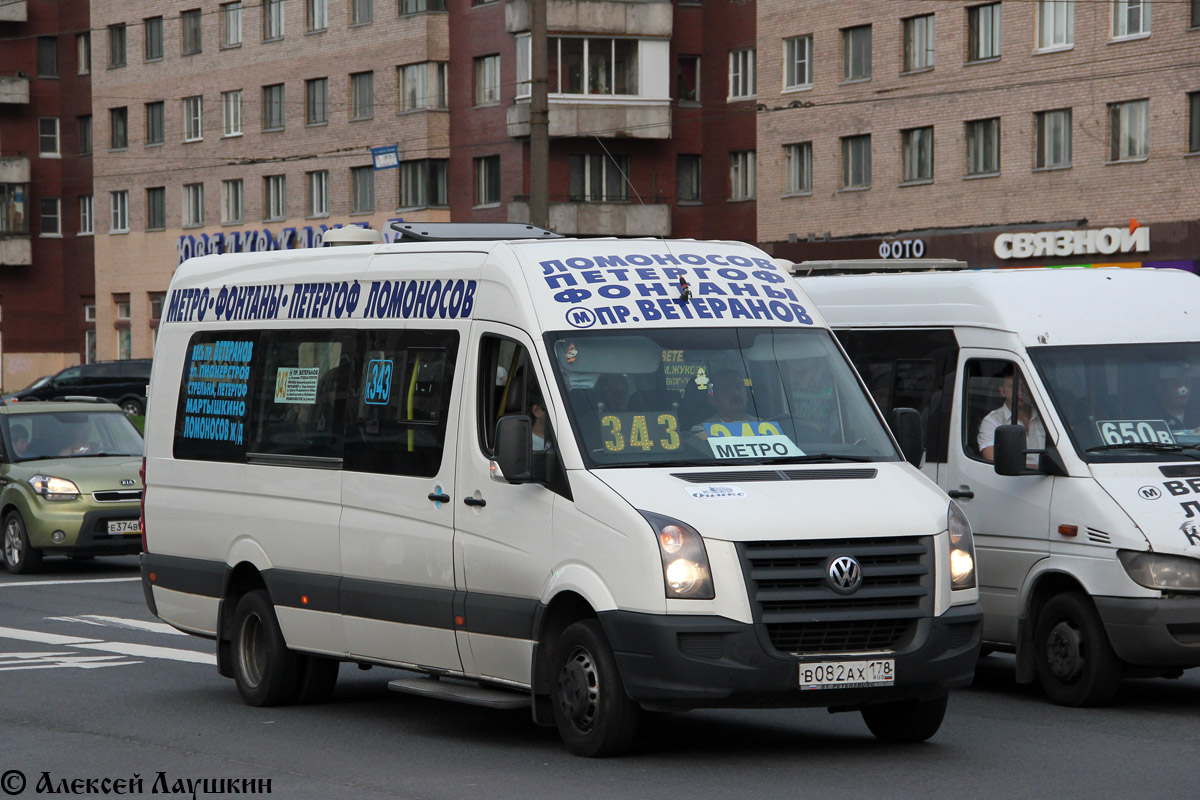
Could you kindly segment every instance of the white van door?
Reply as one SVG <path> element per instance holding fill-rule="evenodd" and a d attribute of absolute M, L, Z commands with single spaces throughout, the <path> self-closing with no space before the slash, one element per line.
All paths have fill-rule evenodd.
<path fill-rule="evenodd" d="M 341 604 L 350 654 L 368 658 L 456 671 L 462 670 L 454 629 L 455 576 L 453 547 L 455 506 L 454 458 L 461 391 L 465 368 L 459 355 L 463 336 L 455 329 L 381 330 L 359 332 L 359 355 L 349 387 L 342 481 L 341 549 L 343 574 Z"/>
<path fill-rule="evenodd" d="M 490 462 L 497 420 L 504 415 L 527 414 L 534 418 L 535 447 L 554 440 L 544 410 L 548 408 L 544 390 L 548 378 L 537 367 L 532 340 L 521 330 L 496 323 L 478 322 L 473 325 L 468 367 L 476 372 L 477 389 L 464 398 L 459 441 L 456 503 L 456 550 L 466 591 L 459 637 L 460 653 L 467 673 L 526 684 L 530 683 L 533 619 L 551 562 L 551 524 L 555 494 L 539 482 L 515 485 L 491 479 Z"/>
<path fill-rule="evenodd" d="M 1020 366 L 1010 359 L 996 358 L 996 351 L 964 349 L 960 354 L 955 411 L 946 468 L 939 471 L 939 485 L 958 501 L 972 525 L 977 553 L 980 602 L 984 612 L 984 640 L 1015 644 L 1019 609 L 1018 594 L 1026 576 L 1037 561 L 1048 557 L 1050 506 L 1054 478 L 1048 475 L 998 476 L 990 459 L 988 432 L 998 422 L 1009 425 L 1014 418 L 1007 397 L 1014 395 L 1008 386 L 1016 385 L 1015 400 L 1019 414 L 1028 418 L 1029 448 L 1038 447 L 1044 436 L 1037 400 L 1031 397 Z"/>

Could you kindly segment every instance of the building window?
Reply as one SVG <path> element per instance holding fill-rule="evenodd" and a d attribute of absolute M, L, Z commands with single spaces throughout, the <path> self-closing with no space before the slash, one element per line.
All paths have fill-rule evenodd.
<path fill-rule="evenodd" d="M 93 146 L 92 131 L 92 115 L 86 115 L 78 118 L 79 155 L 87 155 L 92 153 Z"/>
<path fill-rule="evenodd" d="M 629 155 L 619 154 L 610 156 L 601 154 L 587 155 L 571 154 L 569 158 L 569 199 L 573 202 L 628 202 L 628 183 Z"/>
<path fill-rule="evenodd" d="M 1110 128 L 1110 161 L 1119 161 L 1144 159 L 1148 156 L 1149 114 L 1148 99 L 1109 104 Z"/>
<path fill-rule="evenodd" d="M 747 200 L 756 198 L 756 151 L 751 151 L 730 152 L 730 200 Z"/>
<path fill-rule="evenodd" d="M 58 77 L 58 44 L 57 37 L 37 37 L 37 73 L 39 77 Z"/>
<path fill-rule="evenodd" d="M 417 64 L 404 65 L 397 68 L 398 92 L 401 112 L 432 108 L 448 108 L 447 85 L 447 72 L 448 64 L 444 62 L 426 62 Z M 528 41 L 528 37 L 524 37 L 521 41 Z"/>
<path fill-rule="evenodd" d="M 812 35 L 788 38 L 784 40 L 784 89 L 806 88 L 812 86 Z"/>
<path fill-rule="evenodd" d="M 187 142 L 203 140 L 203 98 L 199 96 L 183 97 L 184 135 L 184 141 Z"/>
<path fill-rule="evenodd" d="M 323 78 L 306 80 L 306 124 L 311 125 L 327 124 L 329 120 L 328 91 L 328 78 Z"/>
<path fill-rule="evenodd" d="M 240 136 L 242 132 L 242 89 L 222 92 L 223 122 L 223 136 Z"/>
<path fill-rule="evenodd" d="M 220 25 L 221 47 L 234 47 L 242 45 L 242 1 L 222 4 L 220 8 Z"/>
<path fill-rule="evenodd" d="M 222 180 L 221 213 L 221 224 L 236 224 L 244 221 L 244 183 L 243 179 Z"/>
<path fill-rule="evenodd" d="M 149 61 L 159 60 L 163 58 L 163 20 L 161 16 L 143 19 L 143 54 L 144 60 Z M 198 10 L 194 13 L 199 14 Z"/>
<path fill-rule="evenodd" d="M 1188 95 L 1189 107 L 1189 153 L 1200 153 L 1200 92 L 1193 92 Z"/>
<path fill-rule="evenodd" d="M 807 194 L 812 192 L 812 146 L 810 142 L 785 145 L 784 149 L 785 185 L 785 194 L 791 195 L 800 194 Z"/>
<path fill-rule="evenodd" d="M 401 208 L 440 206 L 448 206 L 447 159 L 424 159 L 400 163 L 399 192 Z"/>
<path fill-rule="evenodd" d="M 146 189 L 146 207 L 147 213 L 146 230 L 162 230 L 166 228 L 166 187 L 152 187 Z"/>
<path fill-rule="evenodd" d="M 871 65 L 872 33 L 870 25 L 842 29 L 843 59 L 843 80 L 864 80 L 871 77 Z"/>
<path fill-rule="evenodd" d="M 267 41 L 283 39 L 284 34 L 284 0 L 262 0 L 263 24 L 263 40 Z"/>
<path fill-rule="evenodd" d="M 1113 38 L 1131 37 L 1149 34 L 1151 10 L 1149 0 L 1113 0 Z"/>
<path fill-rule="evenodd" d="M 1074 0 L 1038 0 L 1038 49 L 1066 48 L 1073 45 Z"/>
<path fill-rule="evenodd" d="M 934 137 L 933 127 L 929 126 L 901 131 L 902 155 L 902 183 L 927 182 L 933 181 Z"/>
<path fill-rule="evenodd" d="M 841 138 L 842 160 L 842 188 L 851 189 L 868 188 L 871 183 L 871 136 L 867 135 L 845 137 Z"/>
<path fill-rule="evenodd" d="M 164 101 L 159 101 L 145 104 L 146 138 L 146 145 L 162 145 L 165 140 L 165 105 Z"/>
<path fill-rule="evenodd" d="M 625 38 L 619 39 L 600 38 L 550 37 L 549 42 L 548 67 L 548 91 L 552 93 L 599 95 L 636 95 L 638 91 L 638 40 Z M 495 100 L 488 102 L 499 102 L 499 57 L 496 56 L 496 85 Z"/>
<path fill-rule="evenodd" d="M 126 27 L 124 23 L 120 23 L 108 26 L 109 62 L 109 67 L 119 67 L 126 65 Z"/>
<path fill-rule="evenodd" d="M 999 57 L 1001 53 L 1001 2 L 968 8 L 968 61 L 980 61 Z"/>
<path fill-rule="evenodd" d="M 1200 27 L 1200 0 L 1191 0 L 1191 27 Z"/>
<path fill-rule="evenodd" d="M 369 166 L 351 168 L 351 213 L 366 213 L 373 212 L 375 207 L 374 188 L 374 166 Z"/>
<path fill-rule="evenodd" d="M 323 217 L 329 215 L 329 173 L 325 170 L 306 172 L 307 192 L 307 201 L 306 216 L 311 217 Z"/>
<path fill-rule="evenodd" d="M 1072 162 L 1072 124 L 1070 108 L 1035 113 L 1035 168 L 1068 168 Z"/>
<path fill-rule="evenodd" d="M 90 74 L 91 68 L 91 35 L 89 31 L 76 35 L 77 73 L 81 75 Z"/>
<path fill-rule="evenodd" d="M 999 117 L 966 122 L 966 174 L 971 176 L 999 174 L 1000 170 L 1000 120 Z"/>
<path fill-rule="evenodd" d="M 29 185 L 25 183 L 0 183 L 0 234 L 28 234 L 28 201 Z"/>
<path fill-rule="evenodd" d="M 692 154 L 679 154 L 677 158 L 677 201 L 683 203 L 701 203 L 701 156 Z"/>
<path fill-rule="evenodd" d="M 530 73 L 532 68 L 531 59 L 531 36 L 522 34 L 517 36 L 515 40 L 516 78 L 516 98 L 530 98 L 532 90 L 531 77 Z"/>
<path fill-rule="evenodd" d="M 40 220 L 42 236 L 61 236 L 61 202 L 59 198 L 42 198 L 40 202 Z"/>
<path fill-rule="evenodd" d="M 500 55 L 495 55 L 475 58 L 475 105 L 481 105 L 494 104 L 500 102 Z"/>
<path fill-rule="evenodd" d="M 128 111 L 126 107 L 110 108 L 110 149 L 114 150 L 125 149 L 128 145 Z"/>
<path fill-rule="evenodd" d="M 286 219 L 287 214 L 286 181 L 286 175 L 271 175 L 264 177 L 264 219 L 270 221 Z"/>
<path fill-rule="evenodd" d="M 132 358 L 131 331 L 130 327 L 122 327 L 117 330 L 118 345 L 117 356 L 118 360 L 128 360 Z M 127 315 L 124 319 L 128 319 Z M 119 316 L 118 319 L 123 319 Z M 128 303 L 125 304 L 127 308 Z"/>
<path fill-rule="evenodd" d="M 479 206 L 499 204 L 500 200 L 500 159 L 498 155 L 474 158 L 475 186 L 475 205 Z"/>
<path fill-rule="evenodd" d="M 202 17 L 200 8 L 181 12 L 182 50 L 183 55 L 196 54 L 202 52 Z M 161 17 L 160 19 L 160 34 L 161 32 Z M 161 41 L 159 49 L 161 54 Z"/>
<path fill-rule="evenodd" d="M 748 48 L 729 51 L 729 100 L 742 99 L 755 96 L 756 92 L 756 52 L 754 48 Z"/>
<path fill-rule="evenodd" d="M 110 205 L 111 215 L 110 232 L 115 233 L 128 232 L 128 191 L 122 190 L 110 192 Z"/>
<path fill-rule="evenodd" d="M 328 0 L 306 0 L 306 15 L 307 31 L 312 32 L 323 31 L 327 28 L 328 6 Z"/>
<path fill-rule="evenodd" d="M 676 88 L 678 101 L 682 103 L 700 103 L 700 69 L 701 57 L 693 55 L 682 55 L 677 58 L 677 67 Z"/>
<path fill-rule="evenodd" d="M 350 4 L 351 12 L 351 24 L 353 25 L 369 23 L 373 21 L 373 0 L 351 0 Z"/>
<path fill-rule="evenodd" d="M 935 16 L 930 14 L 903 20 L 904 52 L 903 71 L 908 72 L 929 69 L 935 65 Z"/>
<path fill-rule="evenodd" d="M 59 120 L 55 118 L 44 117 L 38 119 L 38 127 L 39 155 L 44 156 L 58 157 L 60 153 L 59 148 Z"/>
<path fill-rule="evenodd" d="M 373 72 L 352 73 L 350 77 L 351 99 L 350 119 L 355 121 L 373 118 Z"/>
<path fill-rule="evenodd" d="M 183 184 L 182 191 L 182 223 L 184 227 L 198 227 L 204 225 L 204 185 L 201 183 Z"/>
<path fill-rule="evenodd" d="M 86 234 L 92 234 L 94 230 L 93 201 L 93 196 L 89 194 L 79 196 L 80 218 L 79 232 L 81 235 Z"/>
<path fill-rule="evenodd" d="M 445 11 L 445 0 L 399 0 L 399 15 L 407 15 L 431 11 Z"/>
<path fill-rule="evenodd" d="M 283 130 L 285 123 L 285 108 L 284 104 L 285 92 L 285 84 L 275 84 L 262 87 L 263 101 L 263 130 Z"/>

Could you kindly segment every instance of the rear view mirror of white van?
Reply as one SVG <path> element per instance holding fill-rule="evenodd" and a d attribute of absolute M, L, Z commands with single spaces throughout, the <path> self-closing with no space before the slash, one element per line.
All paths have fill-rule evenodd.
<path fill-rule="evenodd" d="M 503 417 L 497 422 L 494 461 L 499 467 L 503 479 L 509 483 L 526 483 L 532 479 L 532 422 L 529 416 L 512 415 Z"/>

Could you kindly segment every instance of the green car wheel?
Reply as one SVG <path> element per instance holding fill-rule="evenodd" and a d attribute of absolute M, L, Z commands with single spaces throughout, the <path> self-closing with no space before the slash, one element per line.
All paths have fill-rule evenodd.
<path fill-rule="evenodd" d="M 9 513 L 4 521 L 3 544 L 3 553 L 5 568 L 10 572 L 16 574 L 27 574 L 35 571 L 40 567 L 42 556 L 41 552 L 30 545 L 23 520 L 19 512 L 14 511 Z"/>

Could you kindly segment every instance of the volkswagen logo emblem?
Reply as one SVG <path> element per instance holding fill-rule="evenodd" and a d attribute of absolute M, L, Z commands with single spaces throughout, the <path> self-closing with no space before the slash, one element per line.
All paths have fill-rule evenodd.
<path fill-rule="evenodd" d="M 851 594 L 859 588 L 862 582 L 862 573 L 860 564 L 852 556 L 840 556 L 831 560 L 827 568 L 827 577 L 830 588 L 841 594 Z"/>

